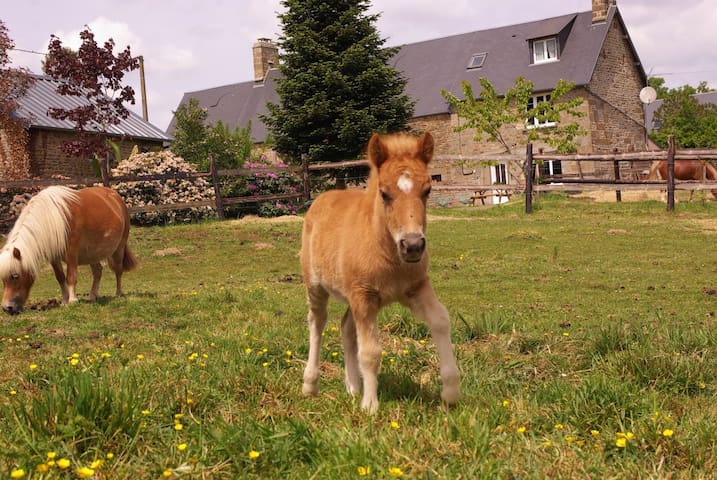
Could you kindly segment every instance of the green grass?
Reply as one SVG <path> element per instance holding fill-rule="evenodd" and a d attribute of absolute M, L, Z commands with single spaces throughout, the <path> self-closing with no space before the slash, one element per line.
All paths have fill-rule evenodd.
<path fill-rule="evenodd" d="M 0 321 L 0 479 L 22 468 L 26 478 L 49 479 L 78 478 L 77 468 L 95 466 L 94 478 L 362 478 L 411 478 L 658 478 L 710 478 L 717 467 L 717 317 L 717 258 L 712 249 L 717 233 L 717 202 L 678 203 L 675 214 L 656 202 L 599 204 L 553 196 L 540 196 L 533 214 L 526 216 L 519 201 L 489 209 L 433 209 L 428 233 L 432 283 L 451 314 L 456 352 L 462 373 L 463 400 L 449 411 L 439 403 L 438 359 L 427 329 L 399 305 L 383 309 L 379 318 L 384 356 L 380 378 L 378 415 L 366 416 L 344 390 L 339 322 L 345 307 L 332 302 L 324 343 L 320 396 L 312 399 L 301 396 L 303 364 L 307 354 L 306 306 L 299 268 L 300 222 L 213 222 L 196 225 L 133 229 L 130 243 L 142 261 L 140 269 L 125 276 L 126 298 L 113 298 L 113 274 L 106 268 L 99 302 L 47 309 L 60 292 L 47 265 L 29 299 L 34 309 Z M 84 266 L 77 291 L 86 299 L 90 274 Z"/>

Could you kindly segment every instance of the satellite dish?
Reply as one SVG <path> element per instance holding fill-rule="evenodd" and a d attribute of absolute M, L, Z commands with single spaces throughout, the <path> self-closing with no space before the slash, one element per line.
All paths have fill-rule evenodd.
<path fill-rule="evenodd" d="M 657 97 L 657 94 L 654 88 L 650 86 L 645 86 L 647 87 L 642 88 L 639 94 L 639 97 L 642 103 L 649 104 L 655 101 Z"/>

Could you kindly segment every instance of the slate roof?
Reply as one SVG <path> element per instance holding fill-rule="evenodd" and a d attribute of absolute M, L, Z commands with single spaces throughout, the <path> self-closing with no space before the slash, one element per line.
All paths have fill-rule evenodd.
<path fill-rule="evenodd" d="M 520 24 L 455 35 L 403 45 L 391 61 L 407 80 L 406 94 L 416 101 L 414 118 L 448 112 L 448 104 L 439 91 L 446 89 L 461 99 L 461 81 L 468 80 L 474 84 L 476 94 L 480 93 L 478 79 L 485 76 L 500 94 L 514 84 L 516 78 L 521 75 L 534 83 L 534 91 L 551 91 L 560 79 L 571 81 L 577 86 L 587 85 L 590 81 L 610 25 L 616 20 L 624 24 L 617 8 L 609 8 L 607 22 L 592 24 L 592 11 L 576 13 Z M 253 81 L 185 93 L 180 105 L 195 97 L 201 106 L 207 109 L 209 122 L 221 120 L 231 128 L 245 126 L 251 119 L 253 140 L 261 142 L 266 138 L 267 130 L 256 113 L 266 113 L 265 102 L 279 103 L 275 90 L 275 80 L 279 73 L 277 68 L 269 71 L 265 84 L 256 85 Z M 562 43 L 558 61 L 531 65 L 530 40 L 557 35 Z M 471 56 L 480 53 L 487 53 L 482 68 L 467 69 Z M 175 122 L 173 118 L 167 132 L 173 132 Z M 646 79 L 642 66 L 638 65 L 641 75 Z M 639 58 L 630 42 L 635 58 Z"/>
<path fill-rule="evenodd" d="M 32 75 L 35 80 L 24 96 L 18 100 L 19 107 L 14 115 L 28 121 L 30 128 L 65 130 L 75 130 L 75 123 L 69 120 L 59 120 L 51 117 L 46 113 L 50 107 L 70 109 L 87 104 L 87 100 L 82 97 L 61 95 L 56 91 L 59 81 L 50 77 L 39 75 Z M 111 125 L 106 129 L 110 135 L 126 136 L 131 138 L 153 140 L 164 142 L 174 140 L 171 136 L 131 111 L 129 117 L 120 121 L 119 125 Z"/>
<path fill-rule="evenodd" d="M 648 132 L 655 130 L 659 130 L 659 124 L 653 123 L 654 114 L 662 105 L 664 101 L 661 99 L 653 102 L 645 106 L 645 127 Z M 717 91 L 715 92 L 711 92 L 695 94 L 692 96 L 697 99 L 700 104 L 709 103 L 717 104 Z"/>

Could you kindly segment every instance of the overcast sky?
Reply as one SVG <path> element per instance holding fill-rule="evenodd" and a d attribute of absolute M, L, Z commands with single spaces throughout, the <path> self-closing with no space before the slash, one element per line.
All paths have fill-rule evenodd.
<path fill-rule="evenodd" d="M 1 0 L 0 19 L 4 22 L 17 49 L 46 52 L 51 33 L 58 36 L 66 47 L 76 48 L 80 45 L 79 32 L 89 25 L 99 45 L 109 38 L 116 40 L 115 54 L 129 45 L 134 56 L 144 56 L 149 120 L 159 128 L 166 129 L 184 93 L 253 79 L 251 46 L 260 36 L 277 40 L 282 30 L 276 15 L 282 8 L 279 0 L 167 0 L 163 1 L 131 0 Z M 713 88 L 717 88 L 717 9 L 714 0 L 616 0 L 648 76 L 662 76 L 669 86 L 696 85 L 704 79 Z M 381 14 L 377 27 L 387 46 L 392 46 L 583 11 L 591 10 L 591 0 L 453 0 L 444 2 L 433 0 L 373 0 L 371 12 Z M 12 66 L 28 68 L 39 74 L 42 55 L 11 51 Z M 135 88 L 137 104 L 129 108 L 141 115 L 139 73 L 135 71 L 126 76 L 126 82 Z"/>

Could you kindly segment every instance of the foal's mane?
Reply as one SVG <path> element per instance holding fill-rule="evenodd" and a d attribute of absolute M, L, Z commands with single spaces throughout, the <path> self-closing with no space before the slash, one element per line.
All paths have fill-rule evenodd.
<path fill-rule="evenodd" d="M 12 273 L 24 271 L 36 277 L 43 259 L 52 260 L 62 256 L 66 249 L 69 225 L 68 220 L 70 203 L 77 203 L 79 199 L 75 191 L 67 187 L 54 186 L 43 190 L 32 198 L 22 211 L 8 235 L 6 243 L 0 252 L 0 277 L 5 278 Z M 17 260 L 12 253 L 15 247 L 21 252 L 21 261 Z"/>

